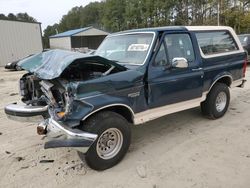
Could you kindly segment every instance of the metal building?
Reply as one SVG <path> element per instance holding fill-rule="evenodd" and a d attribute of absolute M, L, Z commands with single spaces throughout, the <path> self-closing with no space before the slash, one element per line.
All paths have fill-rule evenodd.
<path fill-rule="evenodd" d="M 97 49 L 97 48 L 103 40 L 109 33 L 106 32 L 95 28 L 93 27 L 85 27 L 87 28 L 83 28 L 71 30 L 61 33 L 54 35 L 49 37 L 50 44 L 50 48 L 54 48 L 70 50 L 77 48 L 79 48 Z"/>
<path fill-rule="evenodd" d="M 42 39 L 41 27 L 41 23 L 31 23 L 18 21 L 0 20 L 0 66 L 4 66 L 6 64 L 23 58 L 29 55 L 40 52 L 43 50 Z"/>

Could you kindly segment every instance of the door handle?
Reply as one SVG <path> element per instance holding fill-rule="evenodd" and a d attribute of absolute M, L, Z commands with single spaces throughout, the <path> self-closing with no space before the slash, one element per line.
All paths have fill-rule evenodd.
<path fill-rule="evenodd" d="M 203 69 L 201 68 L 196 68 L 192 69 L 192 71 L 199 71 Z"/>

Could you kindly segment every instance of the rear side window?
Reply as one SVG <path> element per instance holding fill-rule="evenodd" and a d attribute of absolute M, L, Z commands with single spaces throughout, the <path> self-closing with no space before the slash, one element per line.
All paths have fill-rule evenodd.
<path fill-rule="evenodd" d="M 238 48 L 233 38 L 229 32 L 227 31 L 213 31 L 209 32 L 196 32 L 196 36 L 198 41 L 198 43 L 204 55 L 212 55 L 217 54 L 230 52 L 238 50 Z"/>

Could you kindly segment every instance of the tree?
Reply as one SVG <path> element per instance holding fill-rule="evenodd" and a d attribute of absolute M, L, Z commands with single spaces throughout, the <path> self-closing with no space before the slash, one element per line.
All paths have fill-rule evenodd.
<path fill-rule="evenodd" d="M 58 29 L 59 25 L 57 24 L 55 24 L 51 26 L 50 25 L 48 26 L 47 27 L 44 31 L 43 40 L 44 48 L 48 48 L 50 47 L 49 42 L 49 37 L 58 33 Z"/>
<path fill-rule="evenodd" d="M 8 17 L 8 20 L 17 20 L 17 18 L 13 13 L 9 13 L 7 17 Z"/>
<path fill-rule="evenodd" d="M 3 14 L 0 14 L 0 20 L 7 20 L 9 18 Z"/>
<path fill-rule="evenodd" d="M 79 7 L 74 7 L 65 15 L 64 15 L 60 21 L 59 25 L 58 29 L 59 27 L 60 32 L 63 32 L 68 30 L 73 29 L 81 28 L 80 15 L 82 7 L 81 6 Z"/>
<path fill-rule="evenodd" d="M 95 3 L 91 3 L 84 7 L 80 10 L 80 22 L 82 27 L 87 26 L 94 26 L 99 28 L 103 28 L 102 19 L 104 12 L 104 3 L 102 2 L 93 2 Z"/>
<path fill-rule="evenodd" d="M 220 25 L 227 25 L 233 27 L 237 33 L 250 32 L 250 0 L 171 0 L 104 0 L 100 2 L 93 2 L 83 7 L 73 7 L 67 14 L 63 16 L 56 28 L 60 32 L 66 31 L 72 29 L 80 28 L 90 26 L 94 26 L 108 31 L 113 32 L 129 29 L 148 27 L 154 27 L 172 25 L 217 25 L 217 16 L 220 15 Z M 51 25 L 48 30 L 52 29 L 54 32 L 56 30 Z M 218 3 L 221 10 L 218 13 Z M 55 34 L 47 31 L 43 33 Z M 0 18 L 5 19 L 4 15 L 0 16 Z M 50 35 L 44 35 L 47 37 Z"/>
<path fill-rule="evenodd" d="M 20 21 L 35 22 L 36 22 L 38 21 L 34 18 L 30 16 L 26 13 L 19 13 L 16 15 L 16 19 Z"/>
<path fill-rule="evenodd" d="M 105 27 L 108 31 L 113 31 L 111 32 L 123 30 L 127 28 L 126 26 L 125 19 L 125 13 L 126 1 L 122 0 L 106 0 L 105 3 L 104 8 L 103 23 Z"/>
<path fill-rule="evenodd" d="M 33 22 L 37 22 L 37 20 L 31 16 L 30 16 L 26 13 L 19 13 L 15 15 L 16 14 L 10 13 L 9 12 L 8 16 L 3 15 L 5 14 L 0 14 L 0 20 L 9 20 L 18 21 Z"/>

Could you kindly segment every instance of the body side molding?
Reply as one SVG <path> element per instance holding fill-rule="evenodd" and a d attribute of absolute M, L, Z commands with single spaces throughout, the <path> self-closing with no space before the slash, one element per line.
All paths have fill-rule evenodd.
<path fill-rule="evenodd" d="M 144 123 L 158 118 L 166 115 L 192 108 L 199 106 L 201 102 L 205 100 L 205 95 L 202 95 L 202 97 L 186 101 L 181 102 L 174 104 L 167 105 L 162 107 L 159 107 L 147 110 L 146 111 L 135 114 L 134 120 L 134 124 L 136 125 Z"/>

